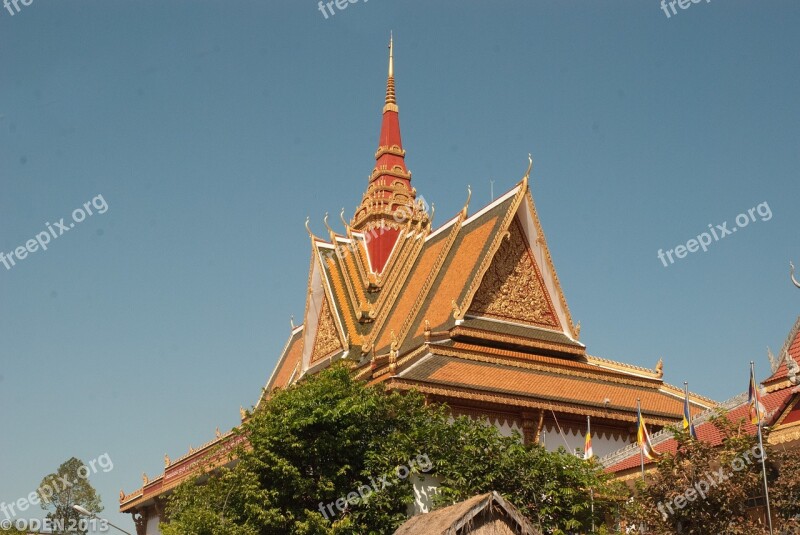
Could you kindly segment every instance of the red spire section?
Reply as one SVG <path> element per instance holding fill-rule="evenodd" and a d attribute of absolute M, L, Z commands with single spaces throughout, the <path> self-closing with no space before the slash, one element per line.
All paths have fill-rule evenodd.
<path fill-rule="evenodd" d="M 371 174 L 368 187 L 352 221 L 353 230 L 364 232 L 372 270 L 378 275 L 382 272 L 396 242 L 401 229 L 407 225 L 409 218 L 416 221 L 423 218 L 415 201 L 416 192 L 411 185 L 411 175 L 405 164 L 399 122 L 398 106 L 396 102 L 393 57 L 393 44 L 390 38 L 389 49 L 389 65 L 386 94 L 378 149 L 375 155 L 376 164 Z"/>

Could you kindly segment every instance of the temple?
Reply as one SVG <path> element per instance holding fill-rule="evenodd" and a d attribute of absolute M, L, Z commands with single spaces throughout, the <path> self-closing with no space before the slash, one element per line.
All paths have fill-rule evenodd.
<path fill-rule="evenodd" d="M 519 432 L 525 442 L 574 451 L 582 449 L 587 417 L 591 417 L 594 453 L 603 456 L 634 442 L 637 400 L 641 400 L 643 414 L 655 430 L 682 420 L 683 389 L 664 383 L 662 361 L 652 370 L 591 355 L 580 338 L 580 327 L 573 322 L 531 193 L 532 160 L 517 184 L 488 205 L 471 211 L 468 194 L 463 209 L 436 227 L 433 223 L 434 211 L 416 194 L 401 137 L 395 82 L 393 45 L 390 40 L 388 77 L 375 165 L 355 213 L 348 223 L 341 214 L 341 232 L 334 231 L 325 215 L 326 236 L 314 236 L 307 222 L 311 254 L 303 324 L 293 327 L 276 366 L 254 410 L 276 389 L 289 386 L 337 361 L 346 361 L 357 378 L 396 390 L 417 390 L 431 402 L 446 403 L 453 413 L 485 418 L 505 434 Z M 166 457 L 164 473 L 152 479 L 144 475 L 141 489 L 120 495 L 120 511 L 133 514 L 139 535 L 159 533 L 158 522 L 163 519 L 164 497 L 184 479 L 227 463 L 227 453 L 234 445 L 234 435 L 218 433 L 209 443 L 173 461 Z M 711 400 L 691 393 L 691 412 L 698 414 L 717 405 Z"/>

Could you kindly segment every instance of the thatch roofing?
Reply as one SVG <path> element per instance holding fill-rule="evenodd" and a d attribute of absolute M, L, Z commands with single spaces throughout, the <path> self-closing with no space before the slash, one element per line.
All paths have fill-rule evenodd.
<path fill-rule="evenodd" d="M 542 535 L 539 531 L 533 528 L 529 521 L 516 510 L 514 506 L 505 501 L 498 493 L 493 491 L 429 513 L 415 516 L 410 519 L 398 528 L 394 535 L 459 535 L 470 532 L 461 530 L 466 527 L 477 517 L 483 513 L 492 513 L 497 516 L 505 518 L 514 532 L 523 535 Z"/>

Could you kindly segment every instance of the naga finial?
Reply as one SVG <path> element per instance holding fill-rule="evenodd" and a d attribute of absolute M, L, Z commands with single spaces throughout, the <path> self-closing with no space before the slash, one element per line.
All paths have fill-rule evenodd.
<path fill-rule="evenodd" d="M 468 190 L 468 194 L 467 199 L 463 208 L 462 209 L 462 213 L 464 218 L 468 217 L 467 216 L 469 203 L 470 203 L 471 197 L 472 194 L 470 185 L 467 186 Z"/>
<path fill-rule="evenodd" d="M 327 211 L 323 219 L 324 224 L 330 235 L 331 236 L 331 240 L 334 241 L 335 239 L 335 233 L 331 227 L 329 226 L 328 219 L 329 215 Z M 334 244 L 335 246 L 335 241 Z"/>
<path fill-rule="evenodd" d="M 775 373 L 780 365 L 780 359 L 775 356 L 772 352 L 770 347 L 767 345 L 767 355 L 769 360 L 772 374 Z"/>
<path fill-rule="evenodd" d="M 798 281 L 795 277 L 795 267 L 791 261 L 790 262 L 790 276 L 791 280 L 796 287 L 800 289 L 800 281 Z"/>
<path fill-rule="evenodd" d="M 527 185 L 532 167 L 533 163 L 532 156 L 530 152 L 528 155 L 529 163 L 528 167 L 523 178 L 523 185 Z"/>
<path fill-rule="evenodd" d="M 784 359 L 786 363 L 787 367 L 787 376 L 791 384 L 796 385 L 800 382 L 800 366 L 791 356 L 787 350 L 784 354 Z"/>

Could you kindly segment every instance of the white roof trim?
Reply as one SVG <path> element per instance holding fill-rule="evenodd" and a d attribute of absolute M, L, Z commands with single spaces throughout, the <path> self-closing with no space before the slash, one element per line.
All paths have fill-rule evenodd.
<path fill-rule="evenodd" d="M 518 185 L 512 189 L 508 192 L 494 201 L 477 212 L 465 220 L 463 224 L 466 225 L 500 204 L 509 198 L 517 194 L 517 193 L 522 185 Z"/>
<path fill-rule="evenodd" d="M 433 353 L 428 352 L 427 354 L 407 368 L 401 371 L 402 372 L 396 376 L 398 377 L 402 377 L 409 372 L 422 363 L 427 361 L 434 357 Z"/>
<path fill-rule="evenodd" d="M 426 237 L 426 242 L 432 238 L 445 230 L 453 225 L 457 220 L 459 216 L 456 215 L 433 232 Z"/>

